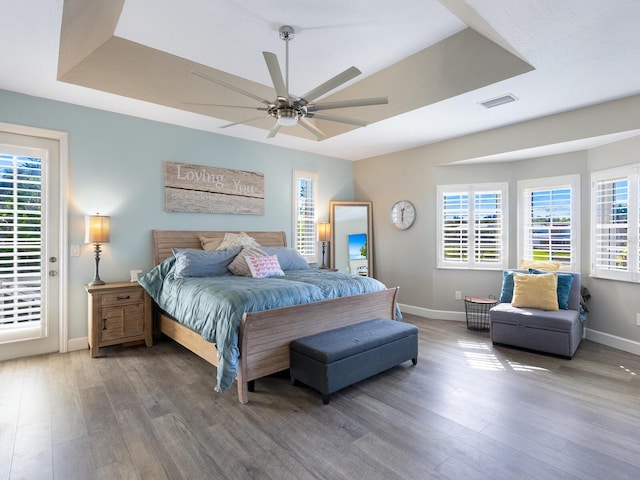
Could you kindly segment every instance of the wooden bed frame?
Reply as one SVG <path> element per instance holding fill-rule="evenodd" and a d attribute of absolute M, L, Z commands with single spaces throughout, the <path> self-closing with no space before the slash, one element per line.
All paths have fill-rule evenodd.
<path fill-rule="evenodd" d="M 239 335 L 240 356 L 237 379 L 239 402 L 248 403 L 248 392 L 253 390 L 253 383 L 257 379 L 289 368 L 289 343 L 297 338 L 379 317 L 395 319 L 397 287 L 381 291 L 300 305 L 257 312 L 248 312 L 243 315 Z M 214 344 L 203 339 L 200 334 L 179 323 L 156 306 L 156 327 L 163 333 L 212 364 L 218 366 L 218 353 Z M 225 231 L 170 231 L 152 230 L 154 266 L 172 255 L 172 248 L 201 248 L 200 236 L 223 239 Z M 262 246 L 286 246 L 286 236 L 284 232 L 247 232 Z"/>

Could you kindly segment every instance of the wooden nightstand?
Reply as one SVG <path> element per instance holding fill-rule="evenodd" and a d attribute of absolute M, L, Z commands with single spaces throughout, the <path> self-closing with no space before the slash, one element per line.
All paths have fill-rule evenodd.
<path fill-rule="evenodd" d="M 84 285 L 88 295 L 88 338 L 91 356 L 96 358 L 99 354 L 99 348 L 114 345 L 143 340 L 148 347 L 152 346 L 152 310 L 151 299 L 139 284 L 128 282 L 116 282 L 103 285 Z"/>

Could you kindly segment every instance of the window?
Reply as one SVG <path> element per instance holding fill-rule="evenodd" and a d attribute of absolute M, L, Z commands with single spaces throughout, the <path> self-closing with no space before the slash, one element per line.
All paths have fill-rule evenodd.
<path fill-rule="evenodd" d="M 507 257 L 507 231 L 505 223 L 507 208 L 506 200 L 508 186 L 505 182 L 496 184 L 437 186 L 439 219 L 438 230 L 438 268 L 501 269 L 506 267 Z"/>
<path fill-rule="evenodd" d="M 591 274 L 598 277 L 619 280 L 636 282 L 640 281 L 639 250 L 639 188 L 640 164 L 592 173 L 591 197 L 592 201 L 591 242 Z"/>
<path fill-rule="evenodd" d="M 579 175 L 565 176 L 522 181 L 518 182 L 519 213 L 518 218 L 518 260 L 544 260 L 557 261 L 563 264 L 562 270 L 579 271 L 579 236 L 578 232 L 579 192 Z"/>
<path fill-rule="evenodd" d="M 293 218 L 294 234 L 293 232 L 294 246 L 308 262 L 317 262 L 317 247 L 316 216 L 318 181 L 318 173 L 294 170 L 294 183 L 293 187 L 294 193 L 293 203 L 294 207 Z"/>

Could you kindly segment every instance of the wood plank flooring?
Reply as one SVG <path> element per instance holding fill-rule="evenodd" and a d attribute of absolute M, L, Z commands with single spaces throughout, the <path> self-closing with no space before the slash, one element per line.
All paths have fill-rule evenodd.
<path fill-rule="evenodd" d="M 416 324 L 420 329 L 419 362 L 415 367 L 409 362 L 334 394 L 329 405 L 323 405 L 319 394 L 303 386 L 292 387 L 284 374 L 257 381 L 248 405 L 239 405 L 235 387 L 221 395 L 214 392 L 215 368 L 169 340 L 157 342 L 153 347 L 112 347 L 101 349 L 102 358 L 91 359 L 87 350 L 0 362 L 0 480 L 9 479 L 323 479 L 640 479 L 640 357 L 584 340 L 572 361 L 503 347 L 492 347 L 487 333 L 467 331 L 464 323 L 431 320 L 405 314 L 405 321 Z"/>

